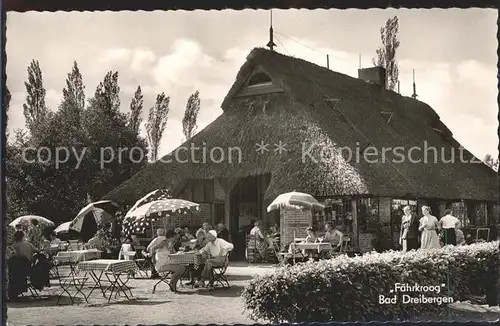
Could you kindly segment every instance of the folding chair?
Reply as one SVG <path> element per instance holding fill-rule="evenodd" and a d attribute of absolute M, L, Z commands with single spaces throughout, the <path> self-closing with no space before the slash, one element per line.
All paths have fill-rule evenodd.
<path fill-rule="evenodd" d="M 31 297 L 32 297 L 36 299 L 40 299 L 41 297 L 37 290 L 34 287 L 31 282 L 31 280 L 29 276 L 27 276 L 27 288 L 31 295 Z M 21 293 L 20 296 L 25 297 L 24 293 Z"/>
<path fill-rule="evenodd" d="M 143 246 L 136 246 L 136 254 L 134 258 L 134 261 L 137 267 L 137 272 L 135 278 L 148 278 L 149 276 L 149 271 L 151 267 L 152 262 L 150 257 L 147 258 L 143 256 L 141 252 L 146 248 Z M 142 277 L 138 277 L 139 274 Z"/>
<path fill-rule="evenodd" d="M 153 287 L 152 292 L 154 294 L 156 290 L 156 288 L 160 283 L 164 283 L 168 285 L 171 291 L 172 290 L 173 290 L 171 285 L 170 278 L 171 274 L 173 274 L 174 273 L 170 271 L 166 271 L 164 272 L 158 272 L 159 276 L 160 274 L 160 278 L 157 282 Z"/>
<path fill-rule="evenodd" d="M 221 284 L 222 288 L 229 288 L 230 286 L 227 279 L 225 275 L 225 273 L 227 270 L 229 263 L 229 261 L 230 253 L 228 253 L 225 258 L 223 266 L 219 267 L 214 267 L 213 270 L 213 284 L 217 283 Z"/>
<path fill-rule="evenodd" d="M 88 303 L 87 297 L 83 292 L 83 288 L 84 288 L 89 277 L 83 276 L 79 276 L 77 268 L 70 258 L 68 261 L 69 265 L 69 274 L 64 276 L 59 272 L 59 268 L 60 264 L 56 259 L 54 262 L 54 269 L 53 274 L 57 277 L 60 286 L 62 290 L 58 296 L 57 305 L 61 300 L 65 293 L 67 294 L 70 300 L 71 304 L 74 304 L 75 299 L 80 296 Z"/>
<path fill-rule="evenodd" d="M 83 277 L 70 274 L 70 276 L 64 277 L 59 277 L 59 282 L 62 292 L 58 296 L 57 305 L 59 303 L 65 293 L 68 294 L 71 304 L 74 304 L 75 299 L 80 295 L 88 304 L 87 296 L 83 293 L 83 289 L 88 279 L 87 277 Z M 74 292 L 70 291 L 70 290 L 74 289 Z"/>

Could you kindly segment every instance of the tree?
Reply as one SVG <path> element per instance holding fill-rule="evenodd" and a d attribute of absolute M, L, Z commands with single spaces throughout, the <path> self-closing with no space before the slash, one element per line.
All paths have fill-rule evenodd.
<path fill-rule="evenodd" d="M 140 125 L 142 121 L 143 103 L 143 98 L 142 91 L 140 86 L 138 86 L 133 98 L 132 99 L 130 105 L 130 112 L 128 124 L 131 129 L 132 130 L 136 133 L 139 134 Z"/>
<path fill-rule="evenodd" d="M 71 72 L 67 74 L 66 82 L 66 86 L 63 90 L 63 99 L 60 108 L 61 113 L 64 114 L 73 116 L 75 124 L 73 127 L 80 129 L 81 115 L 85 107 L 85 96 L 84 89 L 83 78 L 80 72 L 77 62 L 75 61 L 72 68 Z"/>
<path fill-rule="evenodd" d="M 129 128 L 127 116 L 120 111 L 120 101 L 119 96 L 120 88 L 118 82 L 118 73 L 109 71 L 97 87 L 94 95 L 89 101 L 89 106 L 84 112 L 82 120 L 84 129 L 86 133 L 89 165 L 86 171 L 91 182 L 88 193 L 93 198 L 100 198 L 116 187 L 127 180 L 134 174 L 141 169 L 144 164 L 143 158 L 146 154 L 146 146 L 144 140 Z"/>
<path fill-rule="evenodd" d="M 170 97 L 167 97 L 163 92 L 157 96 L 155 104 L 150 110 L 149 113 L 148 120 L 146 124 L 147 138 L 149 149 L 149 154 L 150 162 L 155 162 L 158 158 L 158 151 L 162 136 L 167 124 L 169 111 Z"/>
<path fill-rule="evenodd" d="M 493 170 L 498 171 L 499 164 L 499 160 L 494 158 L 493 157 L 491 154 L 486 154 L 483 160 L 484 163 L 493 169 Z"/>
<path fill-rule="evenodd" d="M 396 58 L 396 53 L 400 43 L 398 37 L 399 25 L 397 16 L 392 17 L 387 20 L 385 27 L 382 27 L 380 31 L 382 44 L 376 51 L 377 57 L 372 59 L 374 66 L 380 66 L 386 68 L 387 80 L 387 88 L 393 91 L 398 83 L 399 70 Z"/>
<path fill-rule="evenodd" d="M 27 94 L 26 97 L 26 102 L 23 106 L 23 110 L 28 130 L 33 134 L 35 133 L 39 126 L 43 126 L 48 117 L 49 111 L 45 103 L 46 91 L 43 85 L 43 79 L 41 69 L 38 61 L 32 60 L 27 70 L 28 72 L 28 79 L 25 85 Z"/>
<path fill-rule="evenodd" d="M 188 100 L 186 105 L 185 114 L 182 122 L 183 124 L 183 131 L 186 141 L 190 140 L 196 132 L 197 126 L 197 119 L 200 109 L 200 103 L 199 92 L 198 89 L 195 93 L 191 94 Z"/>

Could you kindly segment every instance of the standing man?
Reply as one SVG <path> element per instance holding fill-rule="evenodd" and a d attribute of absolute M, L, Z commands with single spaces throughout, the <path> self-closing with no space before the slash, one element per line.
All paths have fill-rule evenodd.
<path fill-rule="evenodd" d="M 442 229 L 443 233 L 444 241 L 444 245 L 452 245 L 457 246 L 457 236 L 456 229 L 460 229 L 460 222 L 457 218 L 452 215 L 452 209 L 445 209 L 445 216 L 442 217 L 438 223 L 438 228 Z"/>
<path fill-rule="evenodd" d="M 227 228 L 225 227 L 223 223 L 218 223 L 217 226 L 217 237 L 222 239 L 226 241 L 229 241 L 229 232 Z"/>
<path fill-rule="evenodd" d="M 403 209 L 404 214 L 402 218 L 402 221 L 400 237 L 400 245 L 402 245 L 404 251 L 416 250 L 419 249 L 419 237 L 420 233 L 419 229 L 419 221 L 417 217 L 411 210 L 411 206 L 405 206 Z"/>

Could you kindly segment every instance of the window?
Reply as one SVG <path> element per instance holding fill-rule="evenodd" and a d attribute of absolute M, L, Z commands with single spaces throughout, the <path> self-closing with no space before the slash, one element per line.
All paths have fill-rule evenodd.
<path fill-rule="evenodd" d="M 347 198 L 328 198 L 323 201 L 325 208 L 324 212 L 318 212 L 313 215 L 313 225 L 319 232 L 323 232 L 326 223 L 332 224 L 332 226 L 341 225 L 345 227 L 349 231 L 351 231 L 352 223 L 352 217 L 351 210 L 352 208 L 351 199 Z"/>
<path fill-rule="evenodd" d="M 487 204 L 482 202 L 481 203 L 477 203 L 475 206 L 475 225 L 478 226 L 486 226 L 487 224 Z"/>
<path fill-rule="evenodd" d="M 463 201 L 458 201 L 460 202 L 456 202 L 452 203 L 451 207 L 453 216 L 457 217 L 459 219 L 462 226 L 463 227 L 467 225 L 467 210 L 466 203 Z"/>
<path fill-rule="evenodd" d="M 361 198 L 357 200 L 357 208 L 358 226 L 359 232 L 373 232 L 378 227 L 379 223 L 379 202 L 378 198 Z"/>
<path fill-rule="evenodd" d="M 258 73 L 257 73 L 251 77 L 248 83 L 248 87 L 263 86 L 268 86 L 272 85 L 272 81 L 270 77 L 267 74 L 260 72 Z"/>

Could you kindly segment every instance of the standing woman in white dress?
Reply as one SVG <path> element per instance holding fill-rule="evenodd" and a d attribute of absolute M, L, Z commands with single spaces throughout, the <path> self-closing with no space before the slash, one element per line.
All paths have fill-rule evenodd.
<path fill-rule="evenodd" d="M 424 216 L 420 220 L 419 231 L 421 231 L 421 249 L 436 249 L 441 248 L 437 231 L 438 227 L 438 219 L 434 216 L 430 214 L 430 207 L 426 206 L 422 206 L 422 212 Z"/>

